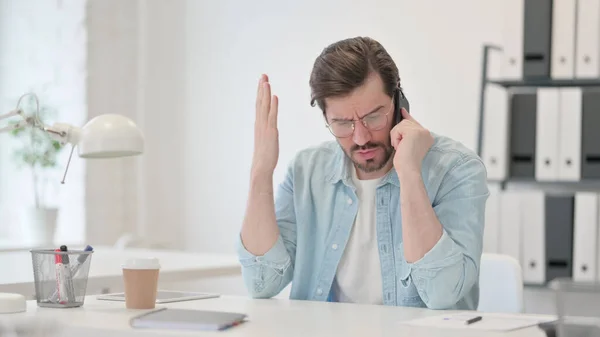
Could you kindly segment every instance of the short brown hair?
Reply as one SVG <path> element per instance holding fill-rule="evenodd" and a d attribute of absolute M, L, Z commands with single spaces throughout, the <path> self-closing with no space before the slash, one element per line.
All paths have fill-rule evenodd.
<path fill-rule="evenodd" d="M 311 106 L 314 106 L 316 102 L 325 115 L 326 110 L 325 99 L 329 97 L 342 96 L 349 94 L 355 89 L 361 86 L 372 72 L 377 72 L 382 79 L 386 93 L 392 97 L 396 88 L 400 88 L 400 79 L 397 66 L 383 46 L 377 41 L 368 37 L 356 37 L 342 40 L 327 46 L 315 60 L 309 83 L 311 88 Z"/>

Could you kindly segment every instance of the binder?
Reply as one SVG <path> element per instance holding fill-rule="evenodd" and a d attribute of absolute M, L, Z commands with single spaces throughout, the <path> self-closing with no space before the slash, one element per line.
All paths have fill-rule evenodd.
<path fill-rule="evenodd" d="M 499 253 L 511 256 L 521 263 L 521 244 L 522 240 L 520 208 L 521 202 L 520 192 L 505 190 L 500 195 L 500 206 L 501 210 L 499 244 Z"/>
<path fill-rule="evenodd" d="M 501 223 L 500 219 L 502 215 L 500 207 L 500 197 L 501 189 L 498 184 L 489 184 L 488 188 L 490 192 L 486 205 L 485 214 L 485 221 L 483 241 L 483 251 L 490 253 L 499 253 L 499 238 Z"/>
<path fill-rule="evenodd" d="M 574 195 L 547 195 L 545 202 L 545 217 L 546 227 L 545 232 L 546 282 L 552 281 L 554 278 L 563 277 L 572 278 L 573 266 L 573 230 L 574 208 Z"/>
<path fill-rule="evenodd" d="M 597 250 L 598 238 L 598 223 L 599 199 L 598 194 L 590 192 L 576 192 L 575 197 L 574 228 L 573 275 L 573 281 L 596 281 L 598 270 Z"/>
<path fill-rule="evenodd" d="M 510 111 L 510 157 L 509 176 L 512 178 L 520 178 L 535 179 L 535 173 L 536 141 L 537 96 L 534 90 L 534 93 L 526 92 L 516 92 L 512 95 Z"/>
<path fill-rule="evenodd" d="M 558 151 L 560 142 L 559 131 L 559 114 L 560 100 L 558 88 L 537 88 L 536 133 L 535 173 L 536 180 L 541 181 L 555 181 L 559 178 L 558 165 Z"/>
<path fill-rule="evenodd" d="M 575 65 L 576 77 L 581 78 L 595 78 L 600 76 L 600 0 L 578 0 L 577 8 L 576 31 L 576 60 Z"/>
<path fill-rule="evenodd" d="M 503 53 L 502 74 L 504 78 L 513 80 L 522 79 L 523 75 L 523 56 L 525 9 L 525 4 L 523 0 L 503 0 L 504 6 L 504 19 L 502 39 L 503 41 Z"/>
<path fill-rule="evenodd" d="M 584 88 L 582 96 L 582 135 L 581 139 L 582 151 L 581 171 L 582 179 L 596 179 L 600 178 L 600 132 L 597 131 L 600 124 L 600 99 L 600 88 Z"/>
<path fill-rule="evenodd" d="M 487 57 L 488 57 L 487 62 L 487 74 L 488 80 L 492 81 L 497 80 L 503 80 L 504 78 L 502 71 L 503 71 L 503 67 L 504 55 L 502 50 L 494 49 L 489 49 Z"/>
<path fill-rule="evenodd" d="M 508 140 L 509 134 L 508 91 L 499 86 L 493 85 L 487 85 L 484 93 L 486 97 L 484 110 L 485 112 L 483 126 L 482 148 L 481 155 L 487 169 L 488 179 L 491 181 L 498 181 L 506 179 L 508 172 Z"/>
<path fill-rule="evenodd" d="M 523 78 L 529 79 L 536 78 L 549 78 L 550 76 L 552 29 L 552 17 L 553 11 L 552 0 L 526 0 L 524 3 L 523 44 L 523 56 L 524 61 L 523 68 Z"/>
<path fill-rule="evenodd" d="M 520 226 L 522 233 L 522 257 L 523 279 L 525 283 L 532 284 L 541 284 L 545 283 L 546 271 L 545 242 L 545 226 L 546 222 L 545 213 L 545 203 L 546 197 L 544 193 L 540 191 L 528 191 L 522 193 L 520 196 L 521 201 L 520 206 Z"/>
<path fill-rule="evenodd" d="M 576 11 L 577 0 L 559 0 L 553 2 L 552 18 L 551 53 L 551 77 L 554 79 L 570 79 L 575 77 L 575 50 L 576 28 Z"/>
<path fill-rule="evenodd" d="M 582 92 L 580 88 L 575 87 L 559 88 L 560 103 L 559 134 L 560 141 L 558 145 L 559 151 L 559 163 L 558 167 L 559 175 L 559 180 L 566 181 L 580 181 L 581 175 L 582 113 Z"/>

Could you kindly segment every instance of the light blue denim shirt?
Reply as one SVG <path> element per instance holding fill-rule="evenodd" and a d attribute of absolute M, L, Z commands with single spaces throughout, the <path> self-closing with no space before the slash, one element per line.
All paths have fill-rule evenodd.
<path fill-rule="evenodd" d="M 435 142 L 422 162 L 422 178 L 432 206 L 443 227 L 443 234 L 435 246 L 418 261 L 408 264 L 404 257 L 400 197 L 401 184 L 394 168 L 383 178 L 376 190 L 376 228 L 382 275 L 383 305 L 422 307 L 434 309 L 476 309 L 479 297 L 478 279 L 483 238 L 485 206 L 489 195 L 485 165 L 475 153 L 461 144 L 448 138 L 434 134 Z M 300 151 L 288 166 L 285 178 L 276 190 L 275 209 L 280 235 L 274 246 L 262 256 L 256 256 L 247 251 L 238 234 L 237 245 L 245 284 L 251 296 L 257 298 L 268 298 L 276 295 L 291 282 L 290 299 L 330 301 L 332 284 L 358 210 L 358 203 L 351 177 L 349 160 L 336 142 L 332 141 Z"/>

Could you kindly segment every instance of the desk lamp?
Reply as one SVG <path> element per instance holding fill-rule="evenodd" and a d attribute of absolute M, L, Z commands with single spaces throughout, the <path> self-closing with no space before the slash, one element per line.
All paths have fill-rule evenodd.
<path fill-rule="evenodd" d="M 0 116 L 0 120 L 18 116 L 22 118 L 19 122 L 5 127 L 0 127 L 0 133 L 27 127 L 37 128 L 47 133 L 52 139 L 57 141 L 62 145 L 71 143 L 72 147 L 61 184 L 64 183 L 74 149 L 78 148 L 79 157 L 86 159 L 126 157 L 142 154 L 144 149 L 144 141 L 142 133 L 133 121 L 124 116 L 115 114 L 106 114 L 98 116 L 90 120 L 82 128 L 64 123 L 56 123 L 51 126 L 44 125 L 39 118 L 39 101 L 36 95 L 28 93 L 20 97 L 15 109 Z M 26 311 L 26 304 L 25 297 L 19 294 L 5 293 L 0 293 L 0 313 L 9 313 Z M 35 100 L 36 112 L 34 116 L 26 116 L 20 106 L 21 100 L 30 94 Z"/>

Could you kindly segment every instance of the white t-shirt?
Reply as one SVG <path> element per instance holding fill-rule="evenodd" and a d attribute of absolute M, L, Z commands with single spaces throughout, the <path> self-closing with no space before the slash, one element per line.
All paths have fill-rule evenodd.
<path fill-rule="evenodd" d="M 334 300 L 340 302 L 346 302 L 372 304 L 383 304 L 381 269 L 377 240 L 376 223 L 376 187 L 381 179 L 365 180 L 359 180 L 354 167 L 352 166 L 353 178 L 359 203 L 359 207 L 354 224 L 351 230 L 350 237 L 338 267 L 337 273 L 332 286 Z"/>

